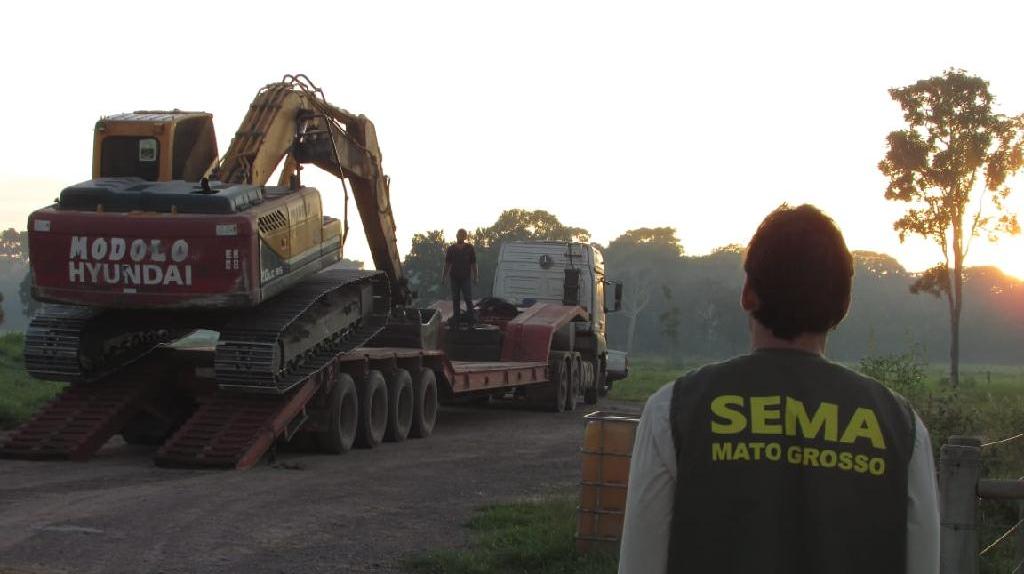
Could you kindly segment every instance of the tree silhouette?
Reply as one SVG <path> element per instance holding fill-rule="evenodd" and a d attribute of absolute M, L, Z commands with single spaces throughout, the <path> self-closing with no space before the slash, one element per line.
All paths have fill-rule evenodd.
<path fill-rule="evenodd" d="M 676 235 L 676 229 L 672 227 L 659 227 L 655 228 L 640 228 L 628 230 L 609 243 L 609 250 L 613 251 L 647 246 L 663 255 L 668 255 L 678 258 L 684 254 L 684 250 Z"/>
<path fill-rule="evenodd" d="M 942 260 L 914 283 L 910 290 L 946 297 L 950 320 L 950 381 L 955 387 L 959 380 L 960 321 L 963 304 L 964 264 L 974 238 L 983 234 L 994 242 L 1000 235 L 1020 233 L 1016 215 L 1004 211 L 1004 201 L 1010 192 L 1005 180 L 1024 165 L 1022 139 L 1024 116 L 1009 117 L 994 113 L 992 109 L 993 97 L 985 80 L 951 68 L 942 75 L 919 81 L 909 86 L 889 90 L 890 95 L 902 108 L 907 128 L 888 134 L 888 151 L 877 167 L 889 180 L 884 198 L 910 204 L 906 212 L 894 225 L 901 242 L 912 233 L 933 241 L 940 248 Z"/>
<path fill-rule="evenodd" d="M 681 320 L 682 313 L 680 309 L 673 300 L 672 288 L 667 285 L 662 285 L 662 293 L 667 305 L 668 309 L 659 315 L 659 323 L 661 327 L 661 334 L 670 343 L 669 350 L 673 363 L 679 362 L 679 347 Z"/>
<path fill-rule="evenodd" d="M 563 225 L 556 216 L 544 210 L 511 209 L 503 211 L 496 222 L 487 228 L 478 228 L 473 235 L 473 239 L 479 247 L 493 247 L 504 241 L 533 241 L 537 240 L 570 241 L 577 241 L 588 242 L 591 234 L 585 229 Z"/>
<path fill-rule="evenodd" d="M 627 330 L 626 351 L 631 353 L 633 349 L 636 330 L 637 318 L 651 302 L 650 284 L 648 274 L 643 271 L 633 270 L 628 274 L 624 285 L 621 312 L 628 319 Z"/>
<path fill-rule="evenodd" d="M 426 304 L 445 297 L 442 287 L 442 277 L 446 244 L 443 230 L 432 230 L 413 235 L 411 252 L 404 259 L 403 266 L 409 281 L 410 288 L 417 293 L 417 304 Z"/>
<path fill-rule="evenodd" d="M 625 320 L 626 349 L 631 352 L 636 345 L 638 331 L 648 331 L 649 337 L 643 346 L 646 352 L 653 352 L 658 349 L 674 350 L 676 341 L 666 346 L 670 339 L 665 336 L 661 318 L 664 313 L 670 313 L 673 302 L 670 297 L 663 297 L 656 301 L 652 300 L 651 288 L 655 285 L 676 285 L 683 251 L 673 227 L 641 228 L 628 230 L 610 242 L 605 252 L 606 269 L 610 278 L 623 278 L 624 287 L 622 316 Z M 678 341 L 681 326 L 678 311 L 666 318 Z M 653 311 L 645 316 L 649 320 L 641 320 L 641 315 L 645 310 Z"/>
<path fill-rule="evenodd" d="M 27 232 L 19 232 L 12 228 L 9 228 L 0 233 L 0 258 L 22 260 L 26 259 L 28 255 Z"/>

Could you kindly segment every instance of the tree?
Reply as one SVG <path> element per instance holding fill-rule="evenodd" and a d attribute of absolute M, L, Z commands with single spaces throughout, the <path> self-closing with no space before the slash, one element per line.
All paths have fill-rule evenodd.
<path fill-rule="evenodd" d="M 659 321 L 661 328 L 661 333 L 670 343 L 669 351 L 673 363 L 679 362 L 679 345 L 681 321 L 681 313 L 680 309 L 673 301 L 672 289 L 667 285 L 662 285 L 662 290 L 663 296 L 667 303 L 668 309 L 659 315 Z"/>
<path fill-rule="evenodd" d="M 442 286 L 442 277 L 446 245 L 443 230 L 432 230 L 424 233 L 414 234 L 412 241 L 412 247 L 410 252 L 403 261 L 404 270 L 409 279 L 410 288 L 417 293 L 417 303 L 429 303 L 444 297 Z"/>
<path fill-rule="evenodd" d="M 629 274 L 624 286 L 621 312 L 628 319 L 626 349 L 627 353 L 632 353 L 635 336 L 637 318 L 650 302 L 650 282 L 645 272 L 634 271 Z"/>
<path fill-rule="evenodd" d="M 1024 116 L 1007 117 L 992 111 L 993 97 L 985 80 L 951 68 L 943 74 L 904 87 L 888 90 L 891 96 L 902 108 L 907 128 L 888 134 L 888 151 L 877 167 L 889 180 L 884 198 L 910 204 L 906 213 L 893 224 L 901 242 L 912 233 L 933 241 L 940 248 L 942 260 L 913 284 L 911 291 L 945 295 L 950 318 L 950 381 L 955 387 L 959 380 L 960 318 L 963 305 L 964 262 L 974 238 L 984 234 L 993 242 L 1001 235 L 1019 233 L 1020 228 L 1016 215 L 1005 212 L 1004 201 L 1011 192 L 1005 180 L 1024 165 L 1022 142 Z"/>
<path fill-rule="evenodd" d="M 556 216 L 544 210 L 511 209 L 503 211 L 496 222 L 487 228 L 478 228 L 472 236 L 478 247 L 493 247 L 504 241 L 532 241 L 541 240 L 564 241 L 577 241 L 588 242 L 591 234 L 585 229 L 563 225 Z"/>
<path fill-rule="evenodd" d="M 488 227 L 476 229 L 469 238 L 476 248 L 478 267 L 480 279 L 480 288 L 474 291 L 474 296 L 483 297 L 491 295 L 500 246 L 504 241 L 574 241 L 587 242 L 591 238 L 587 229 L 563 225 L 556 216 L 544 210 L 511 209 L 503 211 L 495 223 Z"/>
<path fill-rule="evenodd" d="M 605 252 L 606 269 L 610 278 L 623 278 L 624 290 L 622 315 L 625 319 L 626 350 L 632 352 L 637 336 L 637 330 L 646 331 L 649 339 L 645 347 L 649 352 L 655 348 L 664 346 L 665 336 L 661 318 L 663 312 L 670 312 L 671 303 L 667 297 L 661 298 L 647 316 L 649 320 L 641 322 L 639 317 L 652 302 L 651 285 L 677 285 L 683 249 L 675 235 L 675 229 L 670 227 L 629 229 L 611 242 Z M 670 322 L 676 317 L 668 316 Z M 678 323 L 675 328 L 678 337 Z"/>
<path fill-rule="evenodd" d="M 0 233 L 0 257 L 10 259 L 23 260 L 28 257 L 27 232 L 19 232 L 12 228 L 9 228 Z"/>
<path fill-rule="evenodd" d="M 854 250 L 851 254 L 853 258 L 855 269 L 855 275 L 868 274 L 874 277 L 903 277 L 907 275 L 905 268 L 893 257 L 887 254 L 865 250 Z"/>
<path fill-rule="evenodd" d="M 692 294 L 690 301 L 691 311 L 689 320 L 693 328 L 691 332 L 695 339 L 690 343 L 694 349 L 700 349 L 704 357 L 710 357 L 736 354 L 748 347 L 749 341 L 748 317 L 740 305 L 740 295 L 745 275 L 743 268 L 745 247 L 735 244 L 731 244 L 714 249 L 710 254 L 689 259 L 688 279 L 684 288 Z"/>
<path fill-rule="evenodd" d="M 677 237 L 675 227 L 658 227 L 656 228 L 640 228 L 628 230 L 612 241 L 609 245 L 609 250 L 613 251 L 621 249 L 634 248 L 644 246 L 649 247 L 663 254 L 669 254 L 677 258 L 684 255 L 684 250 Z"/>

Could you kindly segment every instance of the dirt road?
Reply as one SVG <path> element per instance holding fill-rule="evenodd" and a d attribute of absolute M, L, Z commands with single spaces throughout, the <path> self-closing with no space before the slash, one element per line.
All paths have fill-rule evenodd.
<path fill-rule="evenodd" d="M 464 525 L 475 507 L 568 488 L 578 482 L 583 409 L 561 415 L 501 407 L 444 407 L 433 437 L 334 456 L 288 452 L 278 454 L 276 467 L 265 462 L 246 472 L 162 469 L 151 465 L 152 450 L 112 441 L 89 463 L 0 461 L 0 574 L 68 572 L 235 572 L 258 573 L 305 572 L 398 572 L 400 558 L 429 549 L 466 543 Z"/>

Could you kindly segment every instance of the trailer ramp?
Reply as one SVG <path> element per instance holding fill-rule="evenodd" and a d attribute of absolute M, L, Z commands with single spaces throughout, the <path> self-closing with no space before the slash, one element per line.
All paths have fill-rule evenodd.
<path fill-rule="evenodd" d="M 273 445 L 279 435 L 289 437 L 306 419 L 305 407 L 320 388 L 337 378 L 339 365 L 336 352 L 327 351 L 318 355 L 292 376 L 299 380 L 287 394 L 262 394 L 241 392 L 231 389 L 220 389 L 202 398 L 196 411 L 158 450 L 155 460 L 158 466 L 196 468 L 245 469 L 253 467 Z"/>
<path fill-rule="evenodd" d="M 60 459 L 83 461 L 90 458 L 140 410 L 157 382 L 152 374 L 157 367 L 153 358 L 145 358 L 114 374 L 93 382 L 70 385 L 22 426 L 18 427 L 0 447 L 0 457 L 30 459 Z"/>

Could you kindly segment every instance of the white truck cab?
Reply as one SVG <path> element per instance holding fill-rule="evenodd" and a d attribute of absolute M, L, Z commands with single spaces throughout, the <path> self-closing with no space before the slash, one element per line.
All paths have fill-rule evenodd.
<path fill-rule="evenodd" d="M 502 243 L 500 250 L 494 280 L 492 295 L 524 308 L 539 302 L 583 307 L 590 314 L 590 321 L 576 323 L 575 344 L 583 355 L 594 363 L 602 384 L 597 387 L 603 393 L 607 378 L 607 313 L 617 311 L 621 307 L 622 285 L 606 279 L 603 253 L 598 245 L 578 242 L 534 241 Z"/>

